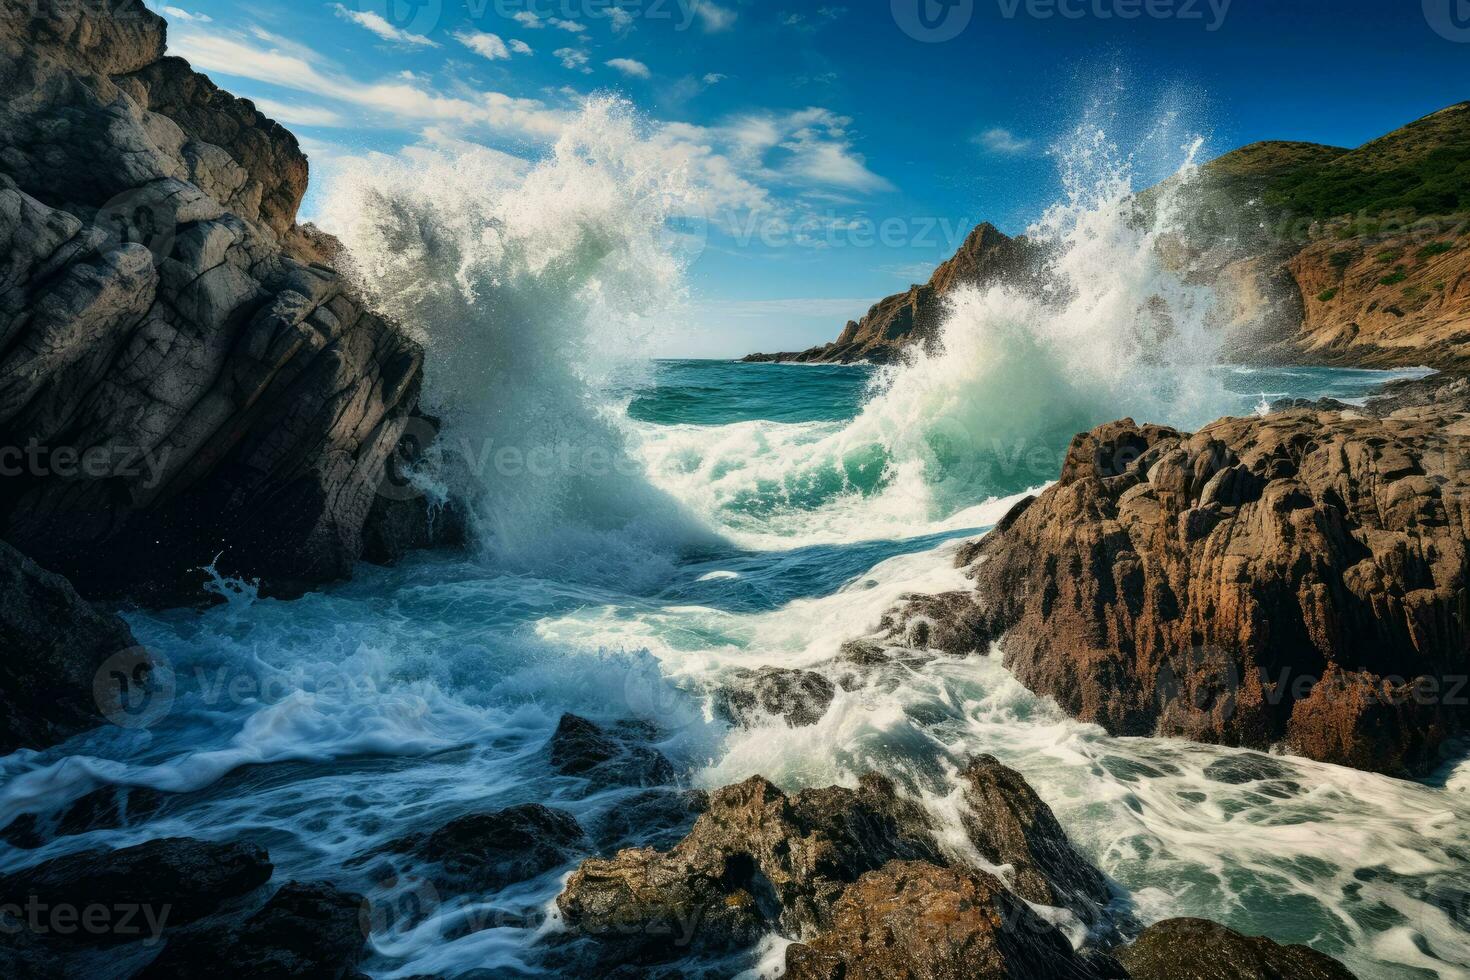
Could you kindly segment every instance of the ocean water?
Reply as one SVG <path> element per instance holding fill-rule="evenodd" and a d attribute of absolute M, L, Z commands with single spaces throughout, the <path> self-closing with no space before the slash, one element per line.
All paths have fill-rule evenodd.
<path fill-rule="evenodd" d="M 1208 326 L 1212 295 L 1172 278 L 1156 256 L 1173 227 L 1167 202 L 1151 224 L 1131 212 L 1128 161 L 1088 130 L 1066 160 L 1060 199 L 1032 231 L 1056 244 L 1059 257 L 1039 291 L 967 290 L 956 296 L 940 350 L 893 369 L 658 360 L 647 353 L 682 317 L 683 268 L 666 220 L 685 192 L 675 176 L 641 165 L 638 122 L 606 103 L 532 169 L 482 153 L 373 166 L 340 187 L 330 212 L 378 305 L 420 329 L 430 350 L 429 397 L 448 423 L 439 452 L 461 455 L 479 494 L 479 546 L 467 554 L 422 554 L 289 603 L 258 598 L 250 582 L 217 582 L 223 601 L 212 609 L 128 614 L 137 636 L 171 665 L 171 701 L 142 727 L 100 729 L 53 749 L 0 758 L 0 827 L 40 814 L 40 847 L 0 846 L 0 873 L 73 851 L 171 836 L 251 839 L 269 848 L 280 879 L 328 879 L 369 897 L 373 977 L 548 974 L 556 895 L 573 865 L 489 895 L 440 894 L 410 867 L 380 857 L 385 842 L 472 813 L 533 801 L 568 809 L 604 848 L 675 841 L 684 827 L 620 826 L 640 790 L 599 788 L 549 771 L 545 745 L 564 711 L 605 722 L 648 721 L 684 786 L 717 788 L 759 773 L 790 789 L 854 782 L 871 769 L 889 774 L 959 839 L 956 772 L 972 754 L 990 752 L 1024 773 L 1078 844 L 1116 883 L 1118 909 L 1143 922 L 1189 914 L 1332 953 L 1366 979 L 1470 977 L 1470 764 L 1449 762 L 1434 778 L 1410 783 L 1289 758 L 1169 740 L 1112 738 L 1025 691 L 992 656 L 878 672 L 838 696 L 818 725 L 794 731 L 777 719 L 734 729 L 714 716 L 711 695 L 737 670 L 769 664 L 825 670 L 843 641 L 866 634 L 903 594 L 963 588 L 953 551 L 994 524 L 1020 495 L 1051 482 L 1074 432 L 1123 415 L 1184 426 L 1259 410 L 1277 397 L 1365 398 L 1391 374 L 1220 366 Z M 126 825 L 48 837 L 46 816 L 102 786 L 129 790 L 140 806 Z M 710 975 L 773 978 L 783 945 L 775 938 Z"/>

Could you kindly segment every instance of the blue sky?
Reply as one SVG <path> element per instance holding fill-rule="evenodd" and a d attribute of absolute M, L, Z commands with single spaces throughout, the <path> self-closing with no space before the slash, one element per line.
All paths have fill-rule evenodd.
<path fill-rule="evenodd" d="M 713 213 L 738 233 L 715 232 L 690 271 L 694 309 L 670 355 L 733 356 L 756 350 L 791 350 L 830 340 L 873 301 L 925 278 L 981 219 L 1021 233 L 1060 192 L 1049 149 L 1080 123 L 1091 104 L 1109 107 L 1108 131 L 1127 150 L 1167 112 L 1177 119 L 1160 146 L 1137 159 L 1139 184 L 1157 179 L 1177 165 L 1183 133 L 1203 135 L 1210 156 L 1258 139 L 1296 139 L 1353 146 L 1470 95 L 1470 5 L 1463 0 L 579 0 L 181 0 L 152 4 L 171 21 L 170 49 L 292 128 L 312 158 L 316 182 L 330 180 L 333 160 L 435 142 L 471 141 L 531 159 L 543 153 L 589 95 L 615 91 L 634 103 L 675 159 L 693 163 Z"/>

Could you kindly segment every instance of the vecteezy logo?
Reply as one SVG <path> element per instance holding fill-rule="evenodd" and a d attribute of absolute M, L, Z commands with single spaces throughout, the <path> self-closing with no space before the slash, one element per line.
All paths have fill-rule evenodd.
<path fill-rule="evenodd" d="M 352 0 L 347 6 L 364 14 L 371 14 L 379 16 L 393 27 L 406 34 L 427 35 L 438 27 L 442 19 L 443 0 Z"/>
<path fill-rule="evenodd" d="M 171 666 L 166 659 L 141 647 L 133 647 L 114 655 L 104 662 L 94 677 L 93 688 L 94 700 L 101 714 L 112 724 L 125 729 L 148 729 L 168 715 L 173 706 L 176 690 L 176 678 Z"/>
<path fill-rule="evenodd" d="M 1423 0 L 1423 9 L 1426 20 L 1434 31 L 1446 39 L 1458 43 L 1470 43 L 1470 0 Z"/>
<path fill-rule="evenodd" d="M 384 459 L 377 489 L 377 495 L 393 501 L 412 501 L 426 496 L 424 485 L 416 478 L 439 434 L 438 426 L 422 416 L 413 416 L 408 419 L 392 453 Z"/>
<path fill-rule="evenodd" d="M 98 210 L 93 222 L 94 228 L 102 233 L 108 246 L 114 248 L 129 244 L 143 244 L 153 255 L 156 263 L 160 263 L 172 254 L 178 230 L 177 218 L 170 189 L 156 185 L 150 185 L 125 192 L 111 199 Z"/>
<path fill-rule="evenodd" d="M 891 10 L 895 21 L 906 34 L 918 41 L 926 43 L 942 43 L 958 37 L 968 26 L 974 14 L 974 0 L 891 0 Z"/>

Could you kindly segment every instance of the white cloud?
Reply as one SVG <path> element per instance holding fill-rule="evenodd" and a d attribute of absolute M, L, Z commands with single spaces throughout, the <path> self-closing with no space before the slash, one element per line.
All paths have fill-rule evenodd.
<path fill-rule="evenodd" d="M 356 106 L 370 119 L 375 116 L 428 124 L 454 124 L 508 131 L 542 139 L 554 138 L 565 126 L 569 117 L 565 111 L 549 109 L 540 101 L 514 98 L 498 92 L 478 92 L 462 97 L 447 96 L 426 87 L 412 76 L 407 79 L 400 75 L 376 82 L 360 82 L 344 76 L 315 53 L 257 30 L 254 34 L 272 47 L 260 48 L 239 34 L 178 31 L 170 38 L 170 53 L 186 58 L 201 70 L 222 75 L 245 78 Z"/>
<path fill-rule="evenodd" d="M 768 179 L 779 180 L 866 193 L 894 189 L 889 181 L 869 170 L 864 157 L 853 149 L 847 130 L 852 120 L 823 108 L 814 107 L 784 115 L 751 115 L 739 118 L 726 125 L 725 130 L 733 144 L 733 154 L 749 166 L 761 160 Z"/>
<path fill-rule="evenodd" d="M 587 66 L 590 59 L 586 53 L 580 50 L 568 47 L 555 50 L 554 56 L 560 59 L 562 66 L 569 70 L 579 70 L 585 73 L 591 73 L 591 69 Z"/>
<path fill-rule="evenodd" d="M 258 98 L 252 100 L 260 112 L 280 122 L 293 125 L 321 127 L 345 127 L 350 124 L 343 116 L 334 110 L 318 106 L 297 104 Z"/>
<path fill-rule="evenodd" d="M 394 26 L 377 13 L 369 11 L 353 11 L 339 3 L 333 5 L 338 16 L 357 24 L 386 41 L 413 46 L 438 48 L 438 44 L 426 36 L 409 33 Z"/>
<path fill-rule="evenodd" d="M 208 14 L 194 13 L 175 6 L 163 6 L 160 12 L 167 17 L 179 21 L 202 23 L 210 23 L 214 20 Z"/>
<path fill-rule="evenodd" d="M 612 68 L 630 77 L 646 79 L 651 77 L 650 69 L 642 62 L 627 58 L 614 58 L 605 63 Z"/>
<path fill-rule="evenodd" d="M 611 20 L 613 32 L 619 34 L 625 33 L 632 29 L 634 17 L 630 12 L 620 7 L 609 7 L 605 16 Z"/>
<path fill-rule="evenodd" d="M 455 39 L 465 46 L 488 60 L 509 60 L 512 55 L 505 42 L 496 34 L 473 31 L 465 31 L 454 34 Z"/>
<path fill-rule="evenodd" d="M 577 21 L 554 18 L 550 18 L 549 22 L 556 28 L 572 33 L 581 33 L 587 30 L 586 25 Z"/>
<path fill-rule="evenodd" d="M 703 76 L 704 83 L 711 86 L 719 83 L 727 79 L 728 75 L 717 73 L 708 73 Z"/>
<path fill-rule="evenodd" d="M 694 7 L 694 12 L 700 20 L 706 32 L 713 33 L 730 29 L 734 24 L 738 16 L 737 12 L 719 5 L 711 0 L 694 0 L 698 5 Z"/>
<path fill-rule="evenodd" d="M 520 11 L 513 15 L 513 19 L 528 29 L 543 29 L 545 25 L 536 13 L 529 11 Z"/>
<path fill-rule="evenodd" d="M 1019 138 L 1009 130 L 997 127 L 988 130 L 971 140 L 993 154 L 1016 155 L 1024 153 L 1032 147 L 1032 140 Z"/>
<path fill-rule="evenodd" d="M 511 40 L 509 44 L 511 51 L 518 54 L 529 55 L 533 54 L 533 49 L 525 42 L 521 40 Z"/>

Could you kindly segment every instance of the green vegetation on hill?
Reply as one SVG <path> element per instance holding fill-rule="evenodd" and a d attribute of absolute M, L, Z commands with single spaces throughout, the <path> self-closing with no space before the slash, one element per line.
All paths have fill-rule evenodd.
<path fill-rule="evenodd" d="M 1271 212 L 1320 219 L 1349 215 L 1373 215 L 1408 212 L 1418 216 L 1443 215 L 1470 210 L 1470 105 L 1469 101 L 1444 109 L 1354 150 L 1303 143 L 1258 143 L 1227 154 L 1204 168 L 1222 189 L 1237 197 L 1243 193 L 1256 198 Z"/>

